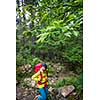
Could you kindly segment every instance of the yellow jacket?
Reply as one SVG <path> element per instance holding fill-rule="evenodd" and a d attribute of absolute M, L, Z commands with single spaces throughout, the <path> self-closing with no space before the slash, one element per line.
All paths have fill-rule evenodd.
<path fill-rule="evenodd" d="M 48 77 L 47 72 L 48 70 L 41 72 L 39 71 L 35 74 L 32 76 L 32 80 L 35 80 L 37 83 L 38 88 L 42 88 L 48 85 Z M 41 78 L 41 76 L 42 76 L 42 77 Z"/>

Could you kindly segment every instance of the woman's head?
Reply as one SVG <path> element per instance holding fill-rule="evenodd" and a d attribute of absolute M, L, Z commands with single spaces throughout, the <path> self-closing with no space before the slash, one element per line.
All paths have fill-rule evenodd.
<path fill-rule="evenodd" d="M 47 65 L 46 64 L 42 64 L 43 70 L 47 69 Z"/>

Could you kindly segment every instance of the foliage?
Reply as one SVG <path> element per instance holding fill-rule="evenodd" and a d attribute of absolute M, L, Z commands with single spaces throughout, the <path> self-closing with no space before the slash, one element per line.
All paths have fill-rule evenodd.
<path fill-rule="evenodd" d="M 16 79 L 17 81 L 21 81 L 23 78 L 23 74 L 21 72 L 20 68 L 17 68 L 16 71 L 17 75 L 16 73 Z"/>
<path fill-rule="evenodd" d="M 31 61 L 31 54 L 30 54 L 34 48 L 34 53 L 32 54 L 39 57 L 42 59 L 48 59 L 54 61 L 54 60 L 59 61 L 67 61 L 76 63 L 77 62 L 82 64 L 82 0 L 63 0 L 61 1 L 55 0 L 51 2 L 51 0 L 42 0 L 38 1 L 38 0 L 31 1 L 27 1 L 25 0 L 25 1 L 21 7 L 20 5 L 22 4 L 18 3 L 17 4 L 16 10 L 17 12 L 17 36 L 21 38 L 17 38 L 17 51 L 18 49 L 17 56 L 17 66 L 29 61 L 26 61 L 28 55 Z M 24 43 L 21 43 L 21 41 L 24 41 Z M 20 23 L 19 21 L 20 19 Z M 21 55 L 21 59 L 20 57 Z"/>
<path fill-rule="evenodd" d="M 38 57 L 34 57 L 31 63 L 32 66 L 33 64 L 33 66 L 37 64 L 38 63 L 42 62 Z"/>
<path fill-rule="evenodd" d="M 65 73 L 67 71 L 66 66 L 62 66 L 61 71 L 63 73 Z"/>
<path fill-rule="evenodd" d="M 76 80 L 75 85 L 78 91 L 82 91 L 83 89 L 83 73 L 81 73 L 77 79 L 77 82 Z"/>
<path fill-rule="evenodd" d="M 61 87 L 65 85 L 74 85 L 75 86 L 77 91 L 79 92 L 83 90 L 83 74 L 81 73 L 77 78 L 75 75 L 71 75 L 68 77 L 64 77 L 57 81 L 55 85 L 57 88 Z"/>
<path fill-rule="evenodd" d="M 21 87 L 28 88 L 29 87 L 27 83 L 25 82 L 24 82 L 20 84 Z"/>
<path fill-rule="evenodd" d="M 79 71 L 79 75 L 82 71 L 82 67 L 79 67 L 82 65 L 83 61 L 83 0 L 16 0 L 16 66 L 17 64 L 16 74 L 17 80 L 21 80 L 25 77 L 27 76 L 31 76 L 32 73 L 22 74 L 20 70 L 20 66 L 27 64 L 31 64 L 33 66 L 37 63 L 42 61 L 45 62 L 52 62 L 56 63 L 60 62 L 63 65 L 63 63 L 70 63 L 73 70 Z M 56 87 L 65 86 L 63 85 L 74 84 L 78 91 L 82 90 L 82 76 L 77 77 L 73 75 L 69 76 L 71 77 L 65 77 L 60 80 L 56 83 Z M 48 67 L 49 71 L 49 75 L 55 74 L 56 76 L 56 71 L 54 72 L 51 68 L 51 66 Z M 63 67 L 61 72 L 66 72 L 66 71 L 65 67 Z M 27 87 L 25 84 L 23 85 Z"/>
<path fill-rule="evenodd" d="M 71 77 L 64 77 L 57 81 L 56 85 L 54 86 L 58 87 L 56 88 L 64 86 L 65 85 L 69 85 L 73 84 L 73 86 L 77 79 L 75 76 L 69 76 Z"/>
<path fill-rule="evenodd" d="M 22 82 L 23 84 L 23 79 L 27 77 L 31 77 L 33 75 L 33 71 L 30 72 L 28 71 L 24 73 L 23 72 L 19 66 L 16 70 L 16 79 L 18 82 Z"/>

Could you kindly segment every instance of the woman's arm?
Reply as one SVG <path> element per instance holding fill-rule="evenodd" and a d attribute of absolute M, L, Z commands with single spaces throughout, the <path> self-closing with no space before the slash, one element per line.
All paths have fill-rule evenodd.
<path fill-rule="evenodd" d="M 40 76 L 40 71 L 37 72 L 37 73 L 32 76 L 32 80 L 39 81 L 40 79 L 39 74 Z"/>

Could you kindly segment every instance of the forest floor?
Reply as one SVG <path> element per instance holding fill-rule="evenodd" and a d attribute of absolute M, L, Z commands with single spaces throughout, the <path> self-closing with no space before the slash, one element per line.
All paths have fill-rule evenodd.
<path fill-rule="evenodd" d="M 48 100 L 79 100 L 79 97 L 76 91 L 75 92 L 75 88 L 73 84 L 69 84 L 69 81 L 70 81 L 73 81 L 73 76 L 77 78 L 78 76 L 78 75 L 73 73 L 72 71 L 66 70 L 66 67 L 62 66 L 58 63 L 59 64 L 56 64 L 52 67 L 50 67 L 48 68 L 49 72 L 49 78 L 48 76 L 49 83 L 49 87 L 48 85 L 49 91 L 49 93 Z M 16 84 L 16 100 L 36 100 L 34 99 L 39 93 L 35 82 L 31 80 L 31 77 L 27 76 L 29 77 L 24 77 L 22 81 L 19 82 L 17 79 Z M 31 66 L 27 65 L 25 65 L 20 68 L 23 74 L 28 73 L 30 73 L 32 70 Z M 66 79 L 67 77 L 68 79 L 69 80 L 68 83 Z M 72 76 L 71 80 L 70 77 L 70 76 Z"/>

